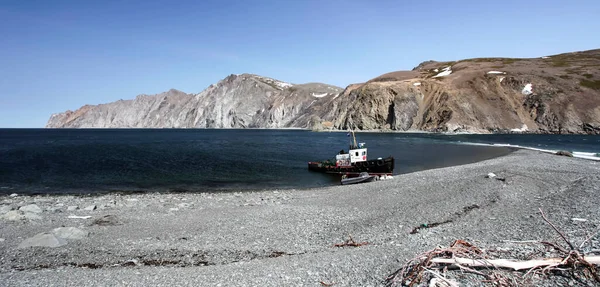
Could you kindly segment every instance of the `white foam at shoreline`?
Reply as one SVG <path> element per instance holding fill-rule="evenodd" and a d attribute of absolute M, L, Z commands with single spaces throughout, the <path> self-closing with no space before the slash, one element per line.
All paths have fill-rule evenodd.
<path fill-rule="evenodd" d="M 470 145 L 484 146 L 497 147 L 507 147 L 523 149 L 543 152 L 546 153 L 554 154 L 560 150 L 555 150 L 535 148 L 531 147 L 517 145 L 505 144 L 492 144 L 480 143 L 464 142 L 460 142 L 461 144 Z M 592 160 L 600 161 L 600 157 L 595 156 L 596 154 L 592 152 L 584 152 L 572 151 L 573 157 Z"/>

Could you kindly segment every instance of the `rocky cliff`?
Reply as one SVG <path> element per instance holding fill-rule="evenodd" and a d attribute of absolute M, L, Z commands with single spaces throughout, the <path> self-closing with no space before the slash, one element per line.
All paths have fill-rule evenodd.
<path fill-rule="evenodd" d="M 198 94 L 189 94 L 173 89 L 167 92 L 155 95 L 139 95 L 133 100 L 125 100 L 93 106 L 88 104 L 77 110 L 52 115 L 45 127 L 51 128 L 213 128 L 278 128 L 293 127 L 310 128 L 310 115 L 323 108 L 321 103 L 325 97 L 337 95 L 343 90 L 337 87 L 318 83 L 295 85 L 256 75 L 243 74 L 229 76 Z"/>
<path fill-rule="evenodd" d="M 407 130 L 486 133 L 502 132 L 600 134 L 600 49 L 529 59 L 499 58 L 481 58 L 447 62 L 427 61 L 410 70 L 388 73 L 363 83 L 350 85 L 344 90 L 330 85 L 315 83 L 295 85 L 256 75 L 231 75 L 198 94 L 188 94 L 175 90 L 153 96 L 141 95 L 135 99 L 94 106 L 85 106 L 77 110 L 52 115 L 46 127 L 94 127 L 109 128 L 126 127 L 149 128 L 278 128 L 292 127 L 317 129 L 346 129 L 351 126 L 366 130 Z"/>
<path fill-rule="evenodd" d="M 346 129 L 351 122 L 360 129 L 411 130 L 488 133 L 500 132 L 600 134 L 600 49 L 529 59 L 495 58 L 482 58 L 448 62 L 426 61 L 410 71 L 402 71 L 385 74 L 362 84 L 352 85 L 346 88 L 334 110 L 321 116 L 333 122 L 333 128 Z"/>

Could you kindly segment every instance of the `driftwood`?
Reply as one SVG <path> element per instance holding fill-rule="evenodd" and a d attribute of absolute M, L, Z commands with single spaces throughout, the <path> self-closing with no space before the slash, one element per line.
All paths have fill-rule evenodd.
<path fill-rule="evenodd" d="M 459 287 L 458 283 L 455 282 L 444 277 L 444 276 L 433 270 L 427 270 L 425 271 L 435 276 L 430 282 L 430 286 L 435 286 L 444 285 L 450 287 Z M 438 283 L 438 282 L 442 282 L 443 284 Z"/>
<path fill-rule="evenodd" d="M 505 259 L 487 259 L 487 260 L 463 258 L 455 257 L 457 258 L 434 258 L 430 261 L 433 263 L 448 264 L 459 264 L 464 266 L 475 267 L 505 268 L 516 270 L 516 271 L 542 267 L 556 267 L 567 264 L 566 258 L 550 258 L 534 260 L 520 261 Z M 600 256 L 583 256 L 583 260 L 584 260 L 591 264 L 600 265 Z"/>
<path fill-rule="evenodd" d="M 457 240 L 448 248 L 439 247 L 418 256 L 406 262 L 404 266 L 386 278 L 385 282 L 388 287 L 398 284 L 406 286 L 414 286 L 426 278 L 426 274 L 433 274 L 433 279 L 438 280 L 449 286 L 453 286 L 454 282 L 448 280 L 441 274 L 431 270 L 446 270 L 450 266 L 457 267 L 464 271 L 482 276 L 486 278 L 483 282 L 491 283 L 496 286 L 516 286 L 520 285 L 515 278 L 509 278 L 501 273 L 493 270 L 504 269 L 510 269 L 516 271 L 526 271 L 523 278 L 532 273 L 544 273 L 561 270 L 570 270 L 574 272 L 582 271 L 585 276 L 600 283 L 600 275 L 597 269 L 600 264 L 600 255 L 586 255 L 582 251 L 575 249 L 574 244 L 569 241 L 564 233 L 549 220 L 541 209 L 539 209 L 542 218 L 562 239 L 568 247 L 566 248 L 556 243 L 541 241 L 516 241 L 512 243 L 540 243 L 552 248 L 558 252 L 558 257 L 519 261 L 510 259 L 492 259 L 484 252 L 472 244 L 462 240 Z M 580 249 L 600 232 L 600 231 L 588 236 L 578 249 Z M 481 271 L 489 271 L 485 273 Z"/>
<path fill-rule="evenodd" d="M 483 251 L 468 242 L 461 240 L 455 240 L 453 244 L 448 248 L 437 248 L 420 255 L 410 260 L 400 269 L 395 272 L 386 279 L 386 286 L 393 286 L 400 282 L 408 286 L 413 286 L 420 283 L 424 279 L 425 271 L 429 269 L 439 268 L 439 264 L 432 262 L 433 259 L 441 257 L 444 258 L 453 257 L 456 255 L 461 255 L 465 257 L 470 257 L 485 258 Z"/>
<path fill-rule="evenodd" d="M 509 269 L 517 271 L 526 271 L 525 275 L 538 271 L 547 272 L 560 269 L 569 269 L 576 270 L 580 268 L 587 270 L 589 275 L 598 282 L 600 282 L 597 271 L 595 266 L 600 266 L 600 256 L 581 256 L 576 252 L 570 252 L 564 257 L 547 258 L 543 259 L 520 261 L 509 259 L 492 259 L 483 253 L 476 247 L 465 241 L 457 240 L 448 248 L 437 248 L 427 252 L 411 260 L 393 274 L 386 278 L 386 286 L 392 286 L 398 284 L 409 286 L 413 286 L 420 283 L 425 277 L 425 273 L 433 274 L 436 278 L 445 282 L 446 280 L 439 278 L 441 276 L 438 272 L 434 274 L 429 270 L 438 269 L 436 270 L 444 269 L 449 266 L 453 266 L 467 272 L 483 276 L 486 282 L 491 282 L 498 286 L 516 286 L 520 285 L 510 283 L 511 280 L 499 273 L 486 273 L 476 270 L 479 269 L 490 270 L 503 269 Z"/>

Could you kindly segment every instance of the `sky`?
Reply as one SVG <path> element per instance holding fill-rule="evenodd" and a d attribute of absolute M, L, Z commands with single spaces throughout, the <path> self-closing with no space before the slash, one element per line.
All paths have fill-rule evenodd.
<path fill-rule="evenodd" d="M 0 0 L 0 128 L 43 128 L 51 114 L 76 109 L 86 104 L 99 104 L 134 98 L 140 94 L 157 94 L 173 88 L 189 93 L 197 93 L 231 74 L 252 73 L 292 83 L 322 82 L 342 87 L 367 80 L 391 71 L 409 70 L 426 60 L 455 60 L 478 57 L 533 57 L 600 48 L 600 37 L 595 36 L 600 29 L 600 0 L 563 1 L 553 0 L 538 1 L 426 0 L 274 0 L 122 1 Z"/>

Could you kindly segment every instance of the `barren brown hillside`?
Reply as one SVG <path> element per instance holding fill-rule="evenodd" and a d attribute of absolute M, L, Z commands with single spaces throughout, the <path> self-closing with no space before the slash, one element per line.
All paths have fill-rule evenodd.
<path fill-rule="evenodd" d="M 600 134 L 600 50 L 592 50 L 528 59 L 502 58 L 481 58 L 442 62 L 426 61 L 410 71 L 398 71 L 385 74 L 359 85 L 350 85 L 342 95 L 336 111 L 329 115 L 337 128 L 346 129 L 351 122 L 361 129 L 416 130 L 460 132 L 515 132 Z"/>

